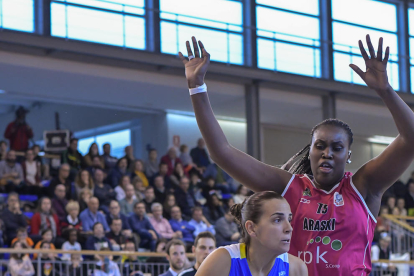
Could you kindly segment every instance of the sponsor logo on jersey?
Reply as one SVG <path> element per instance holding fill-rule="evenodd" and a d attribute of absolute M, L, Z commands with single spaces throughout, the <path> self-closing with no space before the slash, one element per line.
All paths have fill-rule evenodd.
<path fill-rule="evenodd" d="M 337 206 L 343 206 L 344 204 L 344 200 L 342 195 L 337 192 L 335 192 L 334 195 L 334 205 Z"/>
<path fill-rule="evenodd" d="M 303 196 L 312 196 L 311 192 L 309 188 L 306 188 L 303 192 Z"/>
<path fill-rule="evenodd" d="M 311 201 L 304 198 L 301 198 L 300 203 L 304 203 L 309 204 L 310 202 Z"/>
<path fill-rule="evenodd" d="M 340 264 L 335 264 L 329 263 L 329 250 L 331 249 L 335 251 L 338 251 L 342 249 L 342 242 L 339 240 L 333 240 L 332 242 L 329 236 L 320 237 L 322 236 L 318 236 L 314 239 L 312 239 L 307 242 L 307 245 L 312 244 L 317 244 L 316 248 L 316 252 L 306 251 L 298 251 L 298 257 L 303 260 L 306 264 L 315 263 L 319 264 L 320 263 L 325 265 L 325 268 L 340 268 Z"/>
<path fill-rule="evenodd" d="M 336 219 L 334 218 L 332 218 L 328 220 L 314 220 L 310 218 L 306 218 L 305 216 L 303 223 L 303 230 L 310 231 L 334 231 L 335 229 L 335 225 Z"/>

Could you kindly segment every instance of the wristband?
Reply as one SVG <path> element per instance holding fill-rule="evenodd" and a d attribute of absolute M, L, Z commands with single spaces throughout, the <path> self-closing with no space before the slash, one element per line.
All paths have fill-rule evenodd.
<path fill-rule="evenodd" d="M 202 84 L 204 85 L 198 86 L 195 88 L 189 89 L 189 91 L 190 95 L 194 95 L 195 94 L 207 92 L 207 87 L 205 83 Z"/>

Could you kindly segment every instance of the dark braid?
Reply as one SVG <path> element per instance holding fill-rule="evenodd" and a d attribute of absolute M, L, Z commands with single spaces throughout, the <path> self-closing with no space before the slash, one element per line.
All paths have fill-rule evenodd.
<path fill-rule="evenodd" d="M 311 167 L 310 162 L 309 156 L 311 144 L 309 144 L 306 146 L 287 161 L 281 168 L 293 174 L 307 174 L 312 175 Z M 311 132 L 311 136 L 312 138 L 314 133 L 320 126 L 333 126 L 341 128 L 346 131 L 348 135 L 349 143 L 349 147 L 353 144 L 353 134 L 351 129 L 348 124 L 340 120 L 336 119 L 326 119 L 314 127 Z M 297 160 L 302 154 L 303 156 L 298 160 Z"/>

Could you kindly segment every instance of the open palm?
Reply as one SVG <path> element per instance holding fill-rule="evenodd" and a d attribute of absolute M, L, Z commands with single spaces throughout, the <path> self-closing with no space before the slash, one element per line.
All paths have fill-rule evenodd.
<path fill-rule="evenodd" d="M 363 79 L 367 86 L 377 91 L 380 90 L 386 90 L 389 86 L 387 73 L 386 69 L 389 56 L 389 47 L 387 47 L 385 53 L 384 58 L 382 58 L 383 54 L 382 51 L 383 45 L 383 40 L 382 36 L 379 40 L 378 50 L 376 55 L 369 34 L 366 37 L 367 44 L 371 57 L 369 57 L 364 48 L 361 40 L 359 40 L 359 47 L 366 66 L 366 72 L 364 72 L 357 66 L 353 64 L 350 64 L 350 67 Z"/>

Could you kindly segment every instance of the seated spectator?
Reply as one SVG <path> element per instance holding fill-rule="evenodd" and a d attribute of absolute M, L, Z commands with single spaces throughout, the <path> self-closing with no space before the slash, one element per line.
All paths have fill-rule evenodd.
<path fill-rule="evenodd" d="M 79 218 L 78 219 L 80 209 L 79 204 L 79 203 L 75 201 L 71 201 L 66 205 L 65 209 L 68 214 L 61 222 L 61 230 L 62 234 L 66 234 L 64 233 L 69 229 L 74 229 L 78 231 L 82 231 L 82 224 Z"/>
<path fill-rule="evenodd" d="M 42 237 L 40 241 L 36 243 L 34 249 L 39 249 L 43 248 L 42 245 L 43 243 L 47 243 L 50 245 L 49 248 L 54 250 L 55 249 L 56 249 L 55 245 L 52 243 L 53 239 L 52 231 L 49 227 L 49 229 L 46 229 L 42 230 L 41 234 L 41 238 Z M 33 259 L 36 260 L 37 258 L 37 253 L 33 254 Z"/>
<path fill-rule="evenodd" d="M 136 197 L 138 201 L 142 201 L 145 197 L 145 189 L 146 189 L 143 185 L 142 180 L 138 177 L 134 177 L 132 181 L 132 184 L 134 188 Z"/>
<path fill-rule="evenodd" d="M 89 236 L 85 243 L 85 250 L 93 250 L 98 251 L 102 249 L 103 248 L 108 248 L 112 251 L 113 250 L 112 245 L 108 238 L 105 237 L 104 227 L 101 222 L 97 222 L 93 225 L 92 229 L 93 231 L 91 236 Z"/>
<path fill-rule="evenodd" d="M 82 249 L 80 243 L 76 240 L 78 240 L 78 231 L 75 229 L 73 228 L 68 231 L 68 241 L 64 242 L 61 249 L 67 251 L 81 251 Z M 62 255 L 61 259 L 66 261 L 70 261 L 71 259 L 71 254 L 67 253 L 66 253 Z"/>
<path fill-rule="evenodd" d="M 116 194 L 116 200 L 120 201 L 125 198 L 126 194 L 125 189 L 126 185 L 131 184 L 130 177 L 127 175 L 125 175 L 121 177 L 119 183 L 115 188 L 114 190 Z"/>
<path fill-rule="evenodd" d="M 154 176 L 158 174 L 159 170 L 159 163 L 157 157 L 157 150 L 155 149 L 150 149 L 148 155 L 148 159 L 145 163 L 144 168 L 145 166 L 145 173 L 148 178 L 152 178 Z"/>
<path fill-rule="evenodd" d="M 149 182 L 144 172 L 144 164 L 142 160 L 135 160 L 133 164 L 134 164 L 134 166 L 132 172 L 132 178 L 136 177 L 137 176 L 142 180 L 144 187 L 148 187 L 149 183 Z"/>
<path fill-rule="evenodd" d="M 194 245 L 192 248 L 192 252 L 195 256 L 196 261 L 193 267 L 190 268 L 183 271 L 178 275 L 180 276 L 195 276 L 195 273 L 196 275 L 198 269 L 202 263 L 208 256 L 211 253 L 216 249 L 216 240 L 214 236 L 211 232 L 202 232 L 197 235 L 195 240 Z"/>
<path fill-rule="evenodd" d="M 197 143 L 197 147 L 193 148 L 190 152 L 192 159 L 195 164 L 201 171 L 205 171 L 205 170 L 208 166 L 210 164 L 210 160 L 206 150 L 205 147 L 205 143 L 203 138 L 200 138 Z"/>
<path fill-rule="evenodd" d="M 396 200 L 395 196 L 389 196 L 387 200 L 387 206 L 389 210 L 389 213 L 392 214 L 394 209 L 396 205 Z"/>
<path fill-rule="evenodd" d="M 90 167 L 93 166 L 93 158 L 96 157 L 100 158 L 101 159 L 102 167 L 103 169 L 103 161 L 99 155 L 99 151 L 97 143 L 96 144 L 95 142 L 90 145 L 88 153 L 84 156 L 84 162 L 86 167 Z"/>
<path fill-rule="evenodd" d="M 201 189 L 202 189 L 201 193 L 203 197 L 207 200 L 210 195 L 214 193 L 215 194 L 219 193 L 220 194 L 228 194 L 229 192 L 229 190 L 227 186 L 220 184 L 216 183 L 213 177 L 207 177 L 201 185 Z"/>
<path fill-rule="evenodd" d="M 85 210 L 88 206 L 89 199 L 93 197 L 93 190 L 90 190 L 86 188 L 84 188 L 80 193 L 79 203 L 80 211 L 81 212 Z"/>
<path fill-rule="evenodd" d="M 153 264 L 162 264 L 169 263 L 166 257 L 162 256 L 164 257 L 149 257 L 146 261 L 146 263 Z M 157 241 L 155 253 L 160 253 L 166 253 L 165 247 L 168 242 L 166 239 L 160 239 Z M 146 271 L 149 273 L 154 276 L 157 276 L 165 272 L 165 269 L 161 266 L 155 265 L 149 267 L 150 271 Z"/>
<path fill-rule="evenodd" d="M 174 239 L 167 243 L 166 248 L 167 259 L 168 259 L 170 266 L 168 271 L 163 274 L 159 275 L 162 276 L 175 276 L 177 275 L 184 270 L 184 268 L 186 261 L 186 254 L 185 256 L 186 249 L 185 245 L 182 241 L 177 239 Z"/>
<path fill-rule="evenodd" d="M 11 245 L 12 245 L 16 242 L 20 242 L 20 243 L 25 245 L 27 249 L 28 248 L 32 248 L 34 245 L 34 244 L 33 240 L 29 237 L 28 236 L 27 229 L 24 227 L 20 227 L 22 228 L 18 228 L 17 232 L 17 236 L 11 241 Z"/>
<path fill-rule="evenodd" d="M 64 185 L 66 189 L 66 197 L 67 201 L 72 199 L 76 201 L 77 197 L 76 193 L 72 193 L 72 182 L 69 178 L 70 170 L 70 166 L 67 164 L 62 164 L 59 169 L 58 174 L 58 176 L 50 181 L 50 183 L 48 187 L 49 194 L 48 194 L 51 199 L 54 195 L 54 191 L 56 186 L 60 184 Z"/>
<path fill-rule="evenodd" d="M 127 160 L 124 158 L 120 158 L 122 159 L 119 159 L 115 168 L 113 168 L 111 172 L 108 176 L 108 181 L 109 181 L 112 188 L 115 188 L 118 184 L 121 178 L 126 175 L 130 176 L 130 174 L 128 171 L 127 164 Z"/>
<path fill-rule="evenodd" d="M 128 236 L 124 234 L 123 229 L 123 223 L 121 219 L 120 218 L 116 218 L 111 221 L 110 227 L 111 231 L 106 234 L 107 239 L 108 238 L 112 245 L 113 250 L 116 251 L 120 251 L 124 250 L 127 239 L 134 240 L 133 236 L 131 231 L 128 231 Z"/>
<path fill-rule="evenodd" d="M 68 202 L 69 201 L 65 198 L 66 192 L 65 186 L 62 184 L 60 184 L 56 186 L 55 191 L 55 195 L 53 199 L 52 200 L 52 207 L 59 219 L 59 221 L 64 221 L 67 216 L 66 210 L 65 209 Z"/>
<path fill-rule="evenodd" d="M 1 218 L 3 220 L 4 228 L 4 233 L 3 233 L 5 240 L 6 244 L 10 244 L 12 240 L 16 237 L 17 230 L 20 228 L 26 228 L 27 224 L 26 217 L 21 213 L 20 206 L 19 195 L 13 192 L 8 195 L 7 202 L 7 208 L 2 211 Z"/>
<path fill-rule="evenodd" d="M 168 194 L 164 202 L 163 209 L 163 217 L 170 221 L 171 218 L 171 211 L 172 207 L 176 206 L 176 200 L 174 194 Z"/>
<path fill-rule="evenodd" d="M 30 276 L 35 274 L 35 271 L 31 260 L 28 254 L 18 253 L 11 253 L 10 255 L 10 259 L 8 265 L 8 271 L 10 274 L 10 276 Z M 17 250 L 22 249 L 26 249 L 27 248 L 26 244 L 22 243 L 19 240 L 12 245 L 12 249 L 16 249 Z"/>
<path fill-rule="evenodd" d="M 120 201 L 119 204 L 121 208 L 121 213 L 127 216 L 129 216 L 132 212 L 133 214 L 133 207 L 138 200 L 137 200 L 135 192 L 135 190 L 132 184 L 127 184 L 125 188 L 125 192 L 126 194 L 125 198 Z"/>
<path fill-rule="evenodd" d="M 31 227 L 31 235 L 38 235 L 42 232 L 47 229 L 51 229 L 52 233 L 52 237 L 55 238 L 61 235 L 59 218 L 57 216 L 53 211 L 51 207 L 51 201 L 48 197 L 44 197 L 39 200 L 37 211 L 33 216 L 30 223 Z"/>
<path fill-rule="evenodd" d="M 25 160 L 22 164 L 23 171 L 24 175 L 24 180 L 28 189 L 30 188 L 28 187 L 37 187 L 38 189 L 36 190 L 32 188 L 33 189 L 29 192 L 37 194 L 39 193 L 41 178 L 41 163 L 33 159 L 35 158 L 33 150 L 29 149 L 28 151 L 27 149 L 25 156 Z"/>
<path fill-rule="evenodd" d="M 166 198 L 167 192 L 167 190 L 164 185 L 164 180 L 162 176 L 156 176 L 154 180 L 154 187 L 155 201 L 159 202 L 160 203 L 164 203 Z"/>
<path fill-rule="evenodd" d="M 183 237 L 181 231 L 173 231 L 170 224 L 166 219 L 162 217 L 163 209 L 162 205 L 159 203 L 153 203 L 151 208 L 152 210 L 153 217 L 149 218 L 149 220 L 151 224 L 156 231 L 159 237 L 162 238 L 168 239 L 177 238 L 179 239 Z"/>
<path fill-rule="evenodd" d="M 164 185 L 167 189 L 168 190 L 173 190 L 173 188 L 171 182 L 170 177 L 168 174 L 168 165 L 164 163 L 160 163 L 159 166 L 159 172 L 153 176 L 153 177 L 151 180 L 152 185 L 156 176 L 162 176 L 164 179 Z"/>
<path fill-rule="evenodd" d="M 175 191 L 175 197 L 178 205 L 181 209 L 186 218 L 191 218 L 191 209 L 195 207 L 198 202 L 197 202 L 193 193 L 189 188 L 189 179 L 186 177 L 182 177 L 179 186 Z"/>
<path fill-rule="evenodd" d="M 116 166 L 118 159 L 115 157 L 111 156 L 111 145 L 107 143 L 103 145 L 103 155 L 101 156 L 104 162 L 104 168 L 107 173 L 110 173 L 115 166 Z"/>
<path fill-rule="evenodd" d="M 129 223 L 134 233 L 137 233 L 140 237 L 141 241 L 139 247 L 144 248 L 151 249 L 149 250 L 154 251 L 156 242 L 158 238 L 157 234 L 155 230 L 149 221 L 146 217 L 145 204 L 142 202 L 137 202 L 134 207 L 134 214 L 129 217 Z"/>
<path fill-rule="evenodd" d="M 226 201 L 225 199 L 225 203 L 223 207 L 223 208 L 225 211 L 226 212 L 230 210 L 231 208 L 235 203 L 233 197 L 228 198 Z"/>
<path fill-rule="evenodd" d="M 105 178 L 107 177 L 107 173 L 103 164 L 103 159 L 99 156 L 94 156 L 92 160 L 92 166 L 89 166 L 87 169 L 87 170 L 92 177 L 94 175 L 96 170 L 99 169 L 105 172 L 104 173 Z"/>
<path fill-rule="evenodd" d="M 94 178 L 95 182 L 94 193 L 94 197 L 98 198 L 101 205 L 100 206 L 102 209 L 102 206 L 108 206 L 111 200 L 117 199 L 116 198 L 116 194 L 112 187 L 109 185 L 103 182 L 104 180 L 104 175 L 103 171 L 98 169 L 95 172 Z"/>
<path fill-rule="evenodd" d="M 215 225 L 216 221 L 224 216 L 225 212 L 222 201 L 218 198 L 217 194 L 214 193 L 207 198 L 207 202 L 204 208 L 205 213 L 204 211 L 206 217 L 211 224 Z"/>
<path fill-rule="evenodd" d="M 42 253 L 40 259 L 41 257 L 41 268 L 40 272 L 36 271 L 36 274 L 39 275 L 45 276 L 54 275 L 58 274 L 58 270 L 54 263 L 56 259 L 56 256 L 52 253 Z M 39 249 L 51 250 L 55 249 L 50 242 L 43 242 L 39 245 Z M 35 266 L 37 270 L 38 266 L 37 263 Z M 37 257 L 34 259 L 37 260 Z"/>
<path fill-rule="evenodd" d="M 7 142 L 5 140 L 1 140 L 0 143 L 0 161 L 6 160 L 7 156 L 7 152 L 8 148 Z M 158 163 L 157 164 L 158 166 Z"/>
<path fill-rule="evenodd" d="M 227 187 L 229 193 L 235 193 L 237 189 L 237 186 L 234 182 L 233 178 L 232 178 L 223 170 L 216 164 L 212 162 L 207 168 L 203 174 L 203 178 L 205 178 L 212 177 L 215 181 L 218 184 Z"/>
<path fill-rule="evenodd" d="M 24 177 L 23 170 L 20 164 L 16 162 L 16 155 L 14 150 L 10 150 L 7 154 L 6 160 L 0 162 L 0 189 L 5 189 L 6 193 L 14 192 L 19 192 L 23 191 L 24 185 Z"/>
<path fill-rule="evenodd" d="M 154 192 L 154 188 L 151 186 L 150 186 L 146 188 L 145 193 L 145 197 L 143 201 L 141 201 L 145 204 L 146 212 L 147 213 L 151 213 L 151 208 L 152 204 L 156 202 L 155 194 Z"/>
<path fill-rule="evenodd" d="M 118 265 L 114 262 L 112 261 L 113 257 L 112 255 L 98 255 L 98 261 L 96 264 L 93 274 L 95 276 L 121 276 L 120 271 Z M 109 251 L 109 248 L 104 247 L 99 250 L 101 251 Z"/>
<path fill-rule="evenodd" d="M 76 138 L 71 138 L 69 147 L 62 154 L 61 163 L 64 164 L 68 164 L 70 167 L 70 174 L 69 178 L 73 181 L 75 177 L 79 170 L 85 166 L 84 160 L 82 155 L 78 150 L 78 139 Z"/>
<path fill-rule="evenodd" d="M 75 181 L 75 187 L 76 193 L 78 198 L 80 198 L 80 194 L 82 190 L 86 188 L 86 189 L 93 190 L 94 188 L 94 183 L 92 178 L 88 170 L 81 170 L 77 175 Z"/>
<path fill-rule="evenodd" d="M 236 195 L 233 196 L 234 202 L 234 204 L 239 204 L 243 203 L 244 200 L 248 197 L 249 189 L 243 185 L 239 185 L 238 189 L 237 187 Z"/>
<path fill-rule="evenodd" d="M 380 260 L 378 259 L 390 260 L 391 254 L 392 254 L 390 246 L 391 240 L 390 236 L 386 232 L 382 232 L 380 236 L 379 245 L 373 245 L 371 249 L 371 260 L 376 261 Z M 386 275 L 397 276 L 398 274 L 398 270 L 395 265 L 383 263 L 377 263 L 372 267 L 374 268 L 376 267 L 381 270 L 384 274 L 380 274 L 378 273 L 375 275 Z"/>
<path fill-rule="evenodd" d="M 215 226 L 216 232 L 217 245 L 219 246 L 223 246 L 238 243 L 241 237 L 240 233 L 239 233 L 237 225 L 234 220 L 234 216 L 229 212 L 227 212 L 222 218 L 218 219 Z"/>
<path fill-rule="evenodd" d="M 70 263 L 68 269 L 68 275 L 72 275 L 76 276 L 81 275 L 85 275 L 83 274 L 83 270 L 82 263 L 83 259 L 81 254 L 70 254 Z"/>
<path fill-rule="evenodd" d="M 183 165 L 180 163 L 176 163 L 174 169 L 173 173 L 170 175 L 170 179 L 171 183 L 174 188 L 174 189 L 178 187 L 181 180 L 181 178 L 186 177 L 188 178 L 188 174 L 184 171 Z"/>
<path fill-rule="evenodd" d="M 140 268 L 142 264 L 139 260 L 137 255 L 124 255 L 122 258 L 121 264 L 122 268 L 122 275 L 138 276 L 138 275 L 142 274 L 142 271 L 140 271 Z M 138 248 L 136 246 L 132 241 L 127 240 L 125 246 L 124 251 L 129 252 L 136 252 Z"/>
<path fill-rule="evenodd" d="M 126 146 L 124 150 L 126 155 L 121 158 L 125 158 L 127 161 L 127 168 L 132 171 L 133 171 L 133 166 L 135 159 L 134 155 L 134 151 L 132 145 L 128 145 L 130 146 Z"/>
<path fill-rule="evenodd" d="M 190 154 L 189 155 L 189 150 L 188 146 L 183 144 L 183 145 L 180 146 L 180 153 L 179 157 L 182 162 L 183 166 L 185 167 L 192 164 L 193 162 L 193 161 Z"/>
<path fill-rule="evenodd" d="M 166 155 L 161 158 L 160 162 L 163 163 L 167 164 L 168 168 L 167 175 L 169 176 L 173 173 L 174 169 L 176 163 L 182 163 L 180 159 L 177 157 L 177 153 L 175 148 L 173 147 L 171 147 Z"/>
<path fill-rule="evenodd" d="M 407 210 L 405 208 L 405 199 L 403 198 L 398 198 L 397 201 L 397 206 L 402 217 L 403 216 L 407 216 Z"/>
<path fill-rule="evenodd" d="M 405 207 L 409 216 L 413 216 L 414 214 L 414 181 L 412 180 L 410 180 L 407 185 L 407 188 L 405 196 Z"/>
<path fill-rule="evenodd" d="M 113 219 L 121 219 L 122 223 L 122 232 L 126 232 L 130 233 L 126 236 L 130 236 L 131 230 L 131 228 L 128 221 L 128 217 L 125 215 L 121 213 L 121 209 L 119 204 L 117 201 L 113 200 L 112 200 L 109 207 L 110 212 L 106 217 L 106 218 L 108 225 L 111 225 Z"/>
<path fill-rule="evenodd" d="M 189 224 L 193 226 L 196 230 L 192 233 L 195 237 L 201 233 L 206 231 L 210 232 L 214 235 L 215 235 L 215 231 L 214 226 L 210 224 L 203 214 L 203 208 L 198 206 L 193 208 L 192 213 L 192 218 L 189 222 Z"/>
<path fill-rule="evenodd" d="M 88 202 L 88 208 L 83 211 L 80 215 L 79 217 L 81 221 L 83 229 L 83 231 L 88 232 L 86 233 L 91 233 L 93 227 L 97 222 L 101 223 L 106 233 L 110 230 L 105 217 L 102 213 L 98 212 L 99 205 L 99 201 L 96 197 L 92 197 Z"/>
<path fill-rule="evenodd" d="M 189 246 L 186 248 L 191 248 L 194 242 L 194 236 L 193 234 L 195 230 L 195 227 L 189 224 L 188 221 L 183 220 L 181 211 L 179 206 L 174 206 L 171 210 L 171 214 L 172 218 L 169 222 L 174 232 L 179 231 L 183 232 L 182 233 L 182 240 Z"/>

